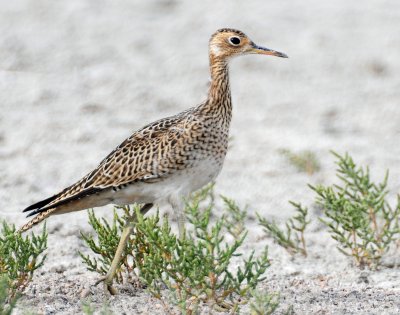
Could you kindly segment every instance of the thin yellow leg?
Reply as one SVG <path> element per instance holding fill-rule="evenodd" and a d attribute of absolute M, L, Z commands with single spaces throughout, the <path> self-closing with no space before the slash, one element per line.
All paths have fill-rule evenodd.
<path fill-rule="evenodd" d="M 178 210 L 178 221 L 179 237 L 181 240 L 185 238 L 186 234 L 185 224 L 186 222 L 186 218 L 185 214 L 182 210 Z"/>
<path fill-rule="evenodd" d="M 111 265 L 109 270 L 106 275 L 104 281 L 104 290 L 109 292 L 113 295 L 117 294 L 117 290 L 112 286 L 113 280 L 120 262 L 122 254 L 126 246 L 128 240 L 133 230 L 133 223 L 128 223 L 124 228 L 121 237 L 115 254 Z"/>
<path fill-rule="evenodd" d="M 124 228 L 115 254 L 111 265 L 105 277 L 103 277 L 94 284 L 97 285 L 103 281 L 104 285 L 105 292 L 109 292 L 112 295 L 116 295 L 117 291 L 112 285 L 118 267 L 121 260 L 122 254 L 125 248 L 134 227 L 134 222 L 137 220 L 135 215 L 131 217 Z M 154 204 L 145 204 L 141 209 L 141 213 L 144 215 Z"/>
<path fill-rule="evenodd" d="M 173 209 L 178 225 L 179 233 L 179 237 L 181 240 L 185 238 L 186 234 L 185 224 L 186 222 L 186 217 L 184 209 L 185 204 L 182 196 L 178 195 L 179 196 L 172 196 L 169 198 L 169 202 L 171 205 Z"/>

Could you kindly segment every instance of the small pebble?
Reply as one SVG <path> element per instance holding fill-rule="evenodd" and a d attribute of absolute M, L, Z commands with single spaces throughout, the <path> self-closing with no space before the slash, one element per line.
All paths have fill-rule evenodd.
<path fill-rule="evenodd" d="M 82 290 L 80 294 L 81 299 L 82 298 L 85 298 L 89 296 L 91 293 L 91 292 L 90 288 L 86 288 Z"/>

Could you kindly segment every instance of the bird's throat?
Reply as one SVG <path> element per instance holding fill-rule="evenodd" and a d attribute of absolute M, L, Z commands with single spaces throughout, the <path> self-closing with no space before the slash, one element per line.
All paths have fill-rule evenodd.
<path fill-rule="evenodd" d="M 210 62 L 211 84 L 209 89 L 207 101 L 202 105 L 202 109 L 201 111 L 209 116 L 213 116 L 217 119 L 223 124 L 229 126 L 231 118 L 232 112 L 231 94 L 230 89 L 228 65 L 226 58 L 220 58 L 210 55 Z"/>
<path fill-rule="evenodd" d="M 229 73 L 227 59 L 217 58 L 211 55 L 210 58 L 210 65 L 211 83 L 208 96 L 209 99 L 215 102 L 226 99 L 231 97 L 230 92 Z"/>

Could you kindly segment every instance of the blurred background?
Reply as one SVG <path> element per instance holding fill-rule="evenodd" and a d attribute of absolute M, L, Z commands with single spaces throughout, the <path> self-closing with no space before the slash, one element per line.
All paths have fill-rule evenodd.
<path fill-rule="evenodd" d="M 346 310 L 352 309 L 354 314 L 382 314 L 375 307 L 397 309 L 384 314 L 399 313 L 399 272 L 394 268 L 371 275 L 369 285 L 360 280 L 359 269 L 349 267 L 349 261 L 335 249 L 335 244 L 316 217 L 322 212 L 311 206 L 312 225 L 306 235 L 311 255 L 306 259 L 294 260 L 263 234 L 254 217 L 255 210 L 281 224 L 295 212 L 287 200 L 293 200 L 312 206 L 313 198 L 307 184 L 335 182 L 335 159 L 330 151 L 349 152 L 359 164 L 370 165 L 373 180 L 381 180 L 386 169 L 390 169 L 389 186 L 392 200 L 400 189 L 400 0 L 330 1 L 308 0 L 191 1 L 175 0 L 118 1 L 103 0 L 2 0 L 0 4 L 0 218 L 19 225 L 27 220 L 20 211 L 32 203 L 55 194 L 90 171 L 115 147 L 139 127 L 160 118 L 175 114 L 199 103 L 206 98 L 209 80 L 208 59 L 208 42 L 210 35 L 220 28 L 229 27 L 243 30 L 255 43 L 289 54 L 289 59 L 251 55 L 231 61 L 231 87 L 234 107 L 230 147 L 223 170 L 217 180 L 216 192 L 234 199 L 242 207 L 248 206 L 250 216 L 246 224 L 250 232 L 244 249 L 247 254 L 254 249 L 261 251 L 268 243 L 273 263 L 265 284 L 269 290 L 281 291 L 285 307 L 293 304 L 305 314 L 350 314 Z M 26 292 L 26 303 L 44 314 L 79 314 L 82 288 L 94 283 L 96 274 L 86 271 L 76 250 L 85 250 L 78 231 L 90 232 L 86 211 L 54 217 L 48 220 L 49 248 L 45 266 Z M 116 313 L 154 314 L 156 306 L 144 290 L 127 290 L 110 302 Z M 298 158 L 306 151 L 313 169 L 299 167 Z M 90 298 L 100 305 L 104 303 L 100 287 Z M 110 215 L 112 206 L 95 210 L 100 217 Z"/>
<path fill-rule="evenodd" d="M 176 113 L 201 102 L 206 96 L 208 85 L 208 39 L 217 28 L 230 27 L 242 30 L 257 43 L 286 53 L 291 58 L 283 59 L 261 56 L 250 56 L 239 58 L 231 63 L 231 79 L 234 108 L 231 147 L 216 187 L 217 191 L 235 199 L 241 204 L 273 216 L 286 216 L 287 199 L 307 201 L 308 190 L 306 184 L 332 180 L 335 168 L 329 149 L 342 153 L 349 151 L 359 163 L 368 163 L 379 177 L 387 167 L 391 170 L 390 186 L 395 193 L 400 188 L 399 140 L 400 130 L 400 1 L 367 0 L 362 2 L 339 0 L 329 2 L 313 0 L 273 1 L 106 1 L 96 0 L 44 1 L 13 0 L 0 3 L 0 215 L 18 223 L 25 221 L 19 211 L 31 203 L 53 194 L 80 178 L 97 165 L 99 161 L 132 132 L 150 121 Z M 280 152 L 283 148 L 292 152 L 313 151 L 322 168 L 312 175 L 298 171 Z M 85 213 L 68 217 L 72 226 L 79 225 Z"/>

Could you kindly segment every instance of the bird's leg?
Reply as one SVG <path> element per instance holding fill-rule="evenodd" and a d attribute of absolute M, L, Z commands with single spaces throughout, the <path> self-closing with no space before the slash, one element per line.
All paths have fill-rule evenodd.
<path fill-rule="evenodd" d="M 105 283 L 104 284 L 104 288 L 107 293 L 107 291 L 112 295 L 117 294 L 117 290 L 112 286 L 113 280 L 120 263 L 122 255 L 131 234 L 134 228 L 135 223 L 137 219 L 135 213 L 133 216 L 129 217 L 121 235 L 118 246 L 111 265 L 105 277 L 103 277 L 94 284 L 97 285 L 101 282 Z M 139 210 L 143 215 L 154 205 L 152 204 L 146 204 Z"/>
<path fill-rule="evenodd" d="M 181 240 L 185 238 L 186 234 L 185 225 L 186 221 L 186 217 L 184 209 L 184 205 L 185 206 L 183 201 L 182 196 L 176 196 L 168 198 L 173 210 L 178 223 L 179 235 L 179 237 Z"/>
<path fill-rule="evenodd" d="M 181 240 L 185 238 L 186 234 L 185 224 L 186 222 L 186 217 L 184 212 L 182 208 L 181 207 L 178 211 L 178 221 L 179 237 Z"/>
<path fill-rule="evenodd" d="M 122 254 L 126 246 L 126 244 L 133 230 L 134 221 L 129 221 L 126 225 L 123 230 L 118 246 L 111 265 L 105 277 L 102 278 L 96 282 L 96 285 L 103 281 L 104 285 L 104 290 L 112 295 L 116 295 L 117 291 L 112 285 L 115 275 L 121 259 Z"/>

